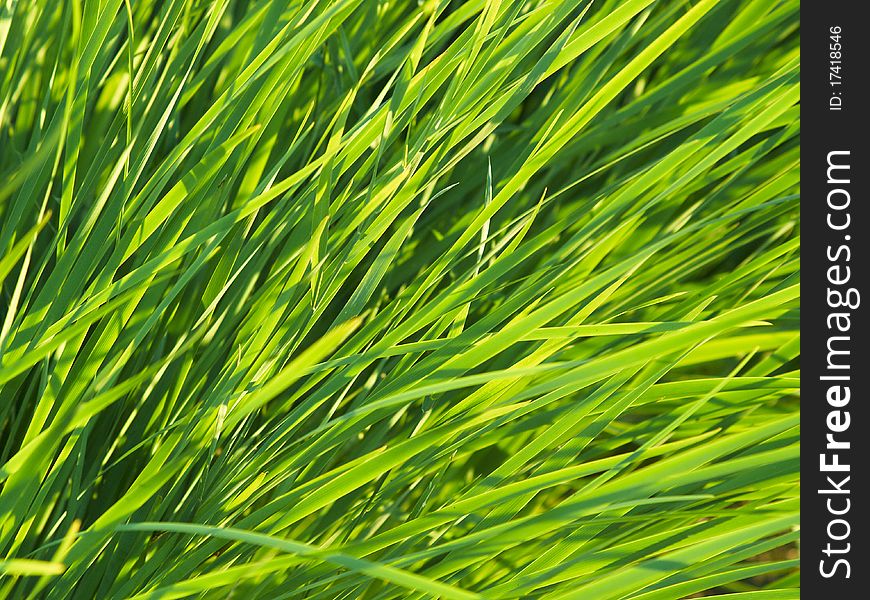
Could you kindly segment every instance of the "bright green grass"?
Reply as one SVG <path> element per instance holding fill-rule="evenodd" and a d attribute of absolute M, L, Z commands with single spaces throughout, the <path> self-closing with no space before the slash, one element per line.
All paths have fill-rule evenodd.
<path fill-rule="evenodd" d="M 167 598 L 314 599 L 518 598 L 671 600 L 701 594 L 744 600 L 797 599 L 799 290 L 798 0 L 525 0 L 302 0 L 0 0 L 0 598 Z"/>

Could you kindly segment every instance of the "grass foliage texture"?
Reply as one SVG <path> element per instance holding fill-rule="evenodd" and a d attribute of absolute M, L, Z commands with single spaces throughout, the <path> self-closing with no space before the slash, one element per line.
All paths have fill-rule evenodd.
<path fill-rule="evenodd" d="M 799 33 L 797 0 L 426 0 L 0 0 L 0 597 L 61 599 L 280 598 L 338 599 L 503 598 L 668 600 L 704 595 L 740 600 L 785 600 L 798 597 L 798 289 Z"/>

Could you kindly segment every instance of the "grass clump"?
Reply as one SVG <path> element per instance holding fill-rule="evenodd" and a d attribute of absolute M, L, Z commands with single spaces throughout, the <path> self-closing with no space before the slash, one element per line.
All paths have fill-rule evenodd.
<path fill-rule="evenodd" d="M 0 596 L 6 598 L 308 598 L 312 599 L 507 598 L 668 600 L 700 594 L 771 600 L 797 597 L 798 483 L 798 225 L 799 97 L 798 2 L 746 0 L 446 1 L 296 0 L 20 0 L 0 5 Z"/>

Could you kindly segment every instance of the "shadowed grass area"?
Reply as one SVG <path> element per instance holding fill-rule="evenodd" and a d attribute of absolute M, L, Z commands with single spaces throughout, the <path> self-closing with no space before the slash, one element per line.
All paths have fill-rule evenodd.
<path fill-rule="evenodd" d="M 747 600 L 797 599 L 799 317 L 799 33 L 797 0 L 396 1 L 380 0 L 0 0 L 0 597 L 61 599 L 280 598 L 339 599 L 505 598 L 673 600 L 700 595 Z"/>

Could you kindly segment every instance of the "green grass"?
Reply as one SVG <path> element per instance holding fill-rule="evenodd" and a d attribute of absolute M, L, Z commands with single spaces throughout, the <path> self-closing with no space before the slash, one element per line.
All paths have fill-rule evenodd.
<path fill-rule="evenodd" d="M 798 598 L 799 34 L 797 0 L 529 0 L 524 2 L 467 0 L 0 0 L 0 597 L 61 599 L 278 598 L 338 599 L 503 598 L 675 600 L 700 594 L 737 600 Z"/>

